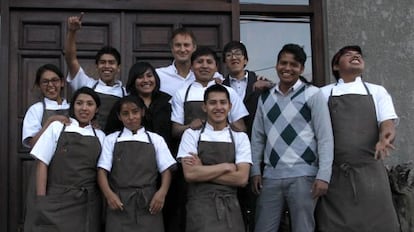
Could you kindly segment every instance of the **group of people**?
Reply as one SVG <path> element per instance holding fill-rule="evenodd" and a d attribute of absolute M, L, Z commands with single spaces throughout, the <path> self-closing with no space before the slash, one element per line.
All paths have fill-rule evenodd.
<path fill-rule="evenodd" d="M 84 72 L 76 56 L 76 32 L 81 29 L 82 16 L 68 17 L 68 32 L 65 44 L 65 57 L 68 68 L 66 81 L 60 69 L 50 64 L 42 65 L 36 73 L 35 86 L 39 87 L 44 99 L 29 108 L 23 122 L 22 143 L 31 149 L 30 153 L 37 161 L 29 182 L 24 231 L 122 231 L 185 231 L 192 232 L 225 231 L 241 232 L 245 231 L 270 232 L 277 231 L 285 211 L 289 212 L 291 232 L 326 231 L 398 231 L 398 222 L 392 202 L 387 176 L 382 161 L 394 147 L 395 129 L 398 119 L 390 96 L 383 87 L 363 81 L 364 60 L 359 46 L 347 46 L 339 50 L 332 59 L 332 69 L 337 82 L 319 89 L 302 77 L 307 56 L 300 45 L 287 44 L 279 51 L 275 66 L 279 81 L 275 84 L 246 69 L 248 58 L 246 46 L 236 40 L 229 43 L 223 49 L 223 61 L 229 73 L 225 78 L 218 72 L 218 57 L 212 49 L 198 45 L 192 32 L 181 27 L 172 33 L 170 45 L 174 61 L 170 66 L 155 69 L 149 62 L 138 62 L 131 67 L 125 88 L 117 77 L 120 71 L 121 56 L 115 48 L 105 47 L 98 51 L 95 61 L 99 77 L 97 81 Z M 68 82 L 74 91 L 70 104 L 62 96 L 62 90 Z"/>

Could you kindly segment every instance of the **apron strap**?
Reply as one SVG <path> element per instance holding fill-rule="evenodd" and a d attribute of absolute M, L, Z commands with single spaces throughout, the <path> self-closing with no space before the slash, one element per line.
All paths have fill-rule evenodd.
<path fill-rule="evenodd" d="M 187 100 L 190 88 L 191 88 L 192 84 L 190 84 L 187 89 L 185 94 L 184 101 L 185 102 L 187 102 Z"/>

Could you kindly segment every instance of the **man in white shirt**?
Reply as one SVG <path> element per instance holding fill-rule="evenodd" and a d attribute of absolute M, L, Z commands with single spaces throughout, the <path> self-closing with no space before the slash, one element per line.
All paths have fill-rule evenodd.
<path fill-rule="evenodd" d="M 388 177 L 382 160 L 390 155 L 390 150 L 394 148 L 393 142 L 395 137 L 395 125 L 398 119 L 390 96 L 384 87 L 363 81 L 362 76 L 365 66 L 361 48 L 357 46 L 345 46 L 336 53 L 332 60 L 332 69 L 337 82 L 321 88 L 328 103 L 331 117 L 334 140 L 334 160 L 332 170 L 332 177 L 327 195 L 321 197 L 316 210 L 317 231 L 336 231 L 340 232 L 357 231 L 395 232 L 399 231 L 398 219 L 394 209 Z"/>

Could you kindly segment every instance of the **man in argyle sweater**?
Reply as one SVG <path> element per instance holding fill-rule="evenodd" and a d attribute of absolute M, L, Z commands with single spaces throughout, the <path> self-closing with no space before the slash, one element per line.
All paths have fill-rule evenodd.
<path fill-rule="evenodd" d="M 326 193 L 330 179 L 333 156 L 333 138 L 328 107 L 319 88 L 313 86 L 300 76 L 303 72 L 306 55 L 302 48 L 295 44 L 286 44 L 278 54 L 276 68 L 280 81 L 276 86 L 263 93 L 260 97 L 252 131 L 252 153 L 253 165 L 251 171 L 253 193 L 258 194 L 256 213 L 256 232 L 277 231 L 284 206 L 288 207 L 291 216 L 292 232 L 309 232 L 314 231 L 315 225 L 313 214 L 317 198 Z M 264 170 L 260 167 L 264 163 Z"/>

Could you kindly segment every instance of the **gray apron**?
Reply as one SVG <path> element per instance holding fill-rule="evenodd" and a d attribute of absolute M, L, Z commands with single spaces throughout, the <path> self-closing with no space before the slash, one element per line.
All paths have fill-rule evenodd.
<path fill-rule="evenodd" d="M 96 116 L 96 120 L 101 129 L 105 129 L 106 124 L 108 116 L 114 104 L 121 98 L 116 96 L 108 94 L 99 93 L 95 91 L 100 98 L 101 104 L 99 108 L 99 110 Z M 97 81 L 96 84 L 91 89 L 95 90 L 97 85 L 99 85 Z M 124 90 L 121 86 L 122 92 L 122 96 L 125 96 Z"/>
<path fill-rule="evenodd" d="M 245 232 L 244 224 L 240 207 L 237 197 L 237 188 L 208 182 L 201 182 L 197 183 L 188 183 L 188 197 L 186 206 L 187 214 L 186 232 Z M 226 162 L 231 163 L 235 163 L 235 149 L 233 140 L 233 136 L 229 128 L 229 132 L 232 139 L 232 143 L 222 142 L 216 142 L 198 141 L 198 155 L 204 165 L 212 165 Z M 200 137 L 204 130 L 204 126 L 200 133 Z"/>
<path fill-rule="evenodd" d="M 149 207 L 151 201 L 154 195 L 157 190 L 156 186 L 158 173 L 154 146 L 147 131 L 145 131 L 150 143 L 135 141 L 125 141 L 115 143 L 112 168 L 109 177 L 110 184 L 112 189 L 119 197 L 124 206 L 124 211 L 107 209 L 106 227 L 106 231 L 129 232 L 135 231 L 150 232 L 163 232 L 164 230 L 162 213 L 160 212 L 154 215 L 150 214 Z M 118 137 L 121 135 L 121 131 Z"/>
<path fill-rule="evenodd" d="M 48 167 L 47 192 L 45 196 L 38 196 L 36 202 L 36 214 L 33 231 L 52 232 L 100 232 L 100 227 L 101 198 L 96 181 L 97 175 L 96 164 L 101 151 L 101 146 L 99 140 L 96 136 L 86 136 L 73 132 L 64 132 L 65 126 L 64 126 L 60 135 L 54 156 Z"/>
<path fill-rule="evenodd" d="M 36 162 L 31 162 L 28 173 L 32 173 L 28 177 L 28 182 L 26 195 L 26 199 L 24 227 L 24 232 L 29 232 L 33 229 L 34 217 L 35 212 L 34 210 L 36 198 Z M 43 98 L 42 104 L 43 106 L 43 112 L 42 116 L 41 125 L 44 126 L 46 122 L 51 116 L 58 115 L 63 115 L 69 117 L 69 109 L 53 110 L 46 109 L 46 104 Z"/>
<path fill-rule="evenodd" d="M 186 91 L 184 101 L 184 125 L 190 124 L 193 120 L 198 118 L 204 121 L 205 121 L 207 117 L 206 113 L 202 110 L 203 101 L 187 101 L 188 96 L 191 86 L 192 85 L 189 85 Z"/>
<path fill-rule="evenodd" d="M 349 94 L 340 96 L 332 96 L 332 91 L 328 102 L 332 123 L 334 138 L 334 163 L 332 169 L 332 176 L 327 195 L 321 197 L 316 209 L 316 218 L 318 231 L 334 232 L 394 232 L 399 231 L 397 218 L 393 205 L 388 177 L 382 161 L 374 159 L 375 148 L 379 135 L 375 107 L 372 97 L 364 82 L 368 95 Z"/>

